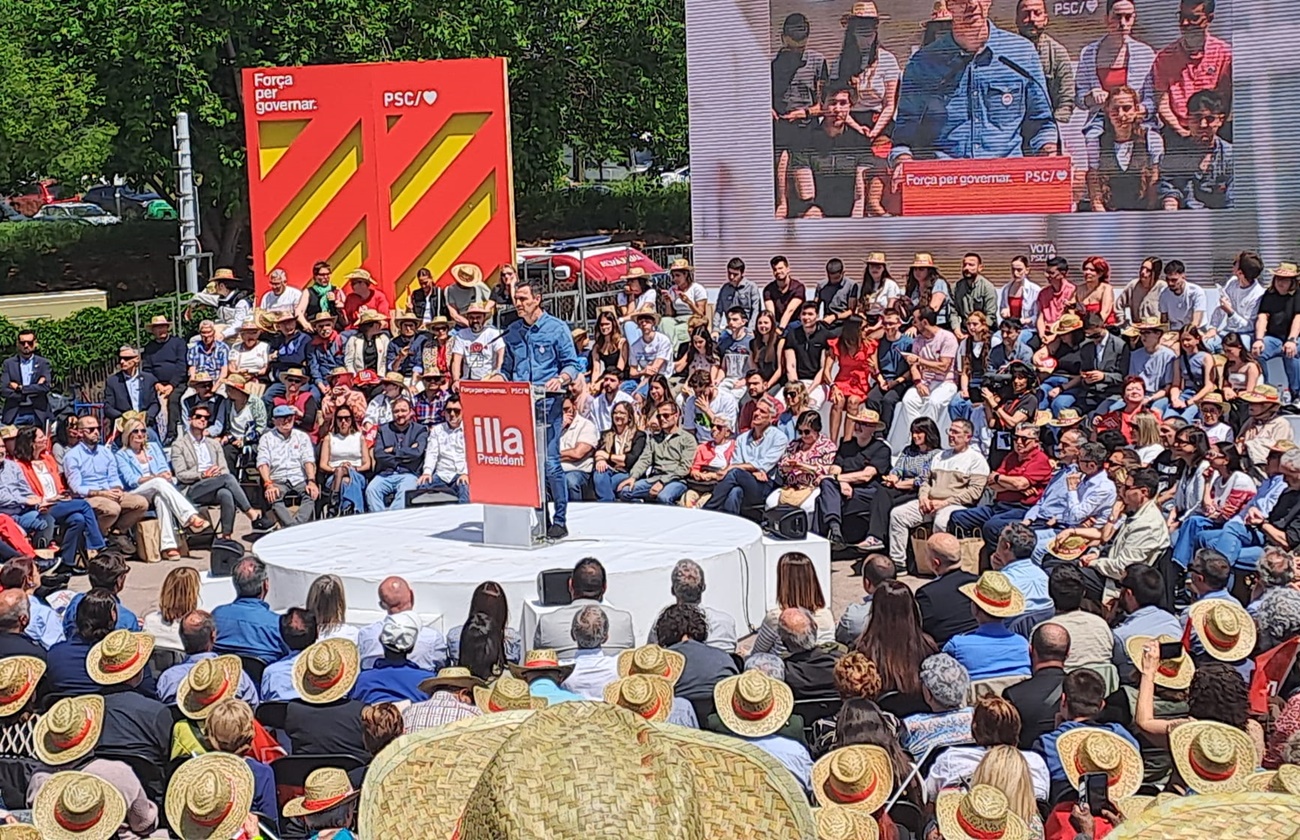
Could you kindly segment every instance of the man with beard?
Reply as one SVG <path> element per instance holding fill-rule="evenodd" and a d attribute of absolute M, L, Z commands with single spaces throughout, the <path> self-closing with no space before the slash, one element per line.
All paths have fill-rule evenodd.
<path fill-rule="evenodd" d="M 848 418 L 852 423 L 853 435 L 839 444 L 832 469 L 833 475 L 821 480 L 816 506 L 817 531 L 836 546 L 859 542 L 867 536 L 864 529 L 872 500 L 880 484 L 880 477 L 890 471 L 892 453 L 880 434 L 884 427 L 878 414 L 870 409 L 858 409 L 857 413 L 849 413 Z M 851 536 L 846 538 L 843 531 L 850 524 L 856 527 L 849 528 Z"/>
<path fill-rule="evenodd" d="M 1068 124 L 1073 114 L 1076 88 L 1074 67 L 1067 49 L 1061 43 L 1045 33 L 1050 24 L 1044 0 L 1019 0 L 1017 7 L 1017 26 L 1019 33 L 1033 44 L 1038 53 L 1045 76 L 1049 101 L 1057 126 Z"/>
<path fill-rule="evenodd" d="M 978 253 L 968 252 L 963 258 L 960 278 L 953 287 L 953 330 L 959 341 L 963 340 L 967 337 L 964 331 L 966 320 L 973 312 L 979 311 L 984 313 L 988 324 L 992 325 L 998 323 L 998 296 L 997 291 L 990 281 L 982 274 L 982 259 Z"/>
<path fill-rule="evenodd" d="M 911 367 L 903 358 L 904 353 L 911 352 L 912 338 L 902 333 L 902 318 L 898 310 L 890 308 L 882 314 L 883 335 L 878 341 L 876 354 L 877 372 L 866 402 L 866 408 L 879 413 L 884 429 L 891 429 L 895 411 L 911 383 Z"/>
<path fill-rule="evenodd" d="M 829 71 L 824 55 L 807 47 L 810 28 L 807 17 L 800 13 L 792 13 L 785 18 L 782 27 L 782 47 L 772 61 L 772 115 L 774 122 L 774 143 L 777 193 L 776 218 L 786 218 L 788 213 L 787 182 L 791 155 L 805 151 Z"/>
<path fill-rule="evenodd" d="M 1190 145 L 1194 129 L 1189 120 L 1191 96 L 1201 91 L 1215 91 L 1226 113 L 1230 113 L 1232 90 L 1232 60 L 1231 47 L 1221 39 L 1209 34 L 1208 30 L 1214 19 L 1216 0 L 1181 0 L 1178 13 L 1181 37 L 1158 52 L 1152 70 L 1157 112 L 1164 127 L 1164 137 L 1168 154 L 1175 154 Z"/>
<path fill-rule="evenodd" d="M 857 132 L 849 131 L 849 114 L 853 101 L 853 93 L 844 81 L 836 81 L 825 97 L 823 107 L 825 114 L 806 151 L 792 153 L 798 199 L 808 205 L 803 218 L 842 217 L 863 217 L 865 208 L 865 177 L 867 172 Z"/>
<path fill-rule="evenodd" d="M 489 309 L 483 302 L 476 302 L 466 307 L 465 316 L 469 325 L 458 330 L 453 341 L 451 371 L 453 389 L 462 379 L 473 381 L 486 379 L 500 369 L 506 346 L 500 341 L 501 334 L 498 329 L 487 324 Z"/>

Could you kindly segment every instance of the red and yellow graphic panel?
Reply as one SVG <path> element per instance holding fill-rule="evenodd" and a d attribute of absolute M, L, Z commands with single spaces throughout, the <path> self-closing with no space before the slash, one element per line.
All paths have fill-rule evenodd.
<path fill-rule="evenodd" d="M 403 306 L 420 268 L 428 268 L 441 286 L 451 282 L 450 267 L 461 262 L 475 263 L 492 279 L 502 263 L 513 262 L 515 242 L 506 62 L 496 58 L 416 62 L 245 69 L 243 75 L 253 249 L 258 292 L 265 290 L 270 270 L 284 268 L 294 286 L 307 284 L 315 261 L 330 261 L 338 285 L 353 268 L 366 267 L 392 301 Z"/>

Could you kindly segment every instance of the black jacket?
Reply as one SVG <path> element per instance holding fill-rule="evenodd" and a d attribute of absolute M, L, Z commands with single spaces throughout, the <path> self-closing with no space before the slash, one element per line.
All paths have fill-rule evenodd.
<path fill-rule="evenodd" d="M 0 380 L 0 396 L 4 399 L 2 421 L 6 424 L 12 424 L 14 420 L 24 409 L 34 414 L 38 423 L 43 425 L 50 419 L 49 396 L 52 385 L 52 370 L 49 361 L 38 355 L 33 357 L 32 384 L 22 385 L 20 358 L 15 355 L 4 360 L 3 376 Z M 12 384 L 19 384 L 13 389 Z"/>
<path fill-rule="evenodd" d="M 148 426 L 154 429 L 161 408 L 156 389 L 158 382 L 156 378 L 147 372 L 140 371 L 139 405 L 138 409 L 132 405 L 124 373 L 120 371 L 107 378 L 104 389 L 104 419 L 110 423 L 115 421 L 128 411 L 141 410 L 145 412 Z"/>
<path fill-rule="evenodd" d="M 1036 740 L 1056 727 L 1056 715 L 1060 707 L 1065 669 L 1058 667 L 1046 667 L 1037 671 L 1027 680 L 1004 690 L 1003 697 L 1015 706 L 1021 717 L 1021 727 L 1019 749 L 1030 750 Z"/>
<path fill-rule="evenodd" d="M 785 682 L 791 689 L 795 700 L 833 698 L 838 696 L 834 680 L 834 667 L 841 654 L 821 647 L 790 654 L 785 658 Z"/>
<path fill-rule="evenodd" d="M 923 630 L 932 637 L 940 648 L 953 636 L 976 629 L 976 623 L 971 613 L 971 601 L 959 591 L 959 587 L 977 581 L 976 575 L 960 570 L 955 570 L 942 575 L 919 588 L 916 593 L 916 600 L 921 613 Z"/>

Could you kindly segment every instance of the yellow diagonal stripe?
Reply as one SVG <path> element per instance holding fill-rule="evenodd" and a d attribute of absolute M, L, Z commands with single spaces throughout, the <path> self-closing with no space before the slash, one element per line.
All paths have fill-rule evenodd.
<path fill-rule="evenodd" d="M 264 178 L 288 150 L 291 145 L 311 121 L 304 119 L 302 120 L 269 120 L 258 123 L 259 168 L 260 178 Z"/>
<path fill-rule="evenodd" d="M 336 149 L 317 170 L 289 204 L 268 228 L 265 234 L 265 259 L 267 265 L 275 265 L 281 260 L 358 170 L 363 158 L 361 125 L 359 121 Z"/>
<path fill-rule="evenodd" d="M 475 134 L 489 117 L 489 113 L 463 113 L 452 116 L 424 146 L 390 188 L 390 209 L 391 225 L 394 229 L 413 208 L 470 142 Z"/>
<path fill-rule="evenodd" d="M 334 277 L 333 281 L 336 286 L 343 286 L 346 282 L 347 274 L 361 266 L 368 256 L 368 242 L 365 216 L 329 257 L 328 261 L 334 268 Z"/>
<path fill-rule="evenodd" d="M 419 268 L 424 267 L 429 269 L 435 279 L 442 277 L 484 229 L 497 211 L 496 200 L 496 174 L 493 170 L 464 204 L 457 211 L 423 251 L 401 274 L 395 287 L 400 301 L 402 295 L 407 293 Z"/>

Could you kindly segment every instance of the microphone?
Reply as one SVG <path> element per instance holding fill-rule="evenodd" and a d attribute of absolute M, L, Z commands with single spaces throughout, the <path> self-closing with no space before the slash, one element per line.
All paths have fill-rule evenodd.
<path fill-rule="evenodd" d="M 1051 105 L 1051 98 L 1044 84 L 1038 80 L 1035 76 L 1019 64 L 1003 55 L 997 55 L 997 61 L 1036 86 L 1042 91 L 1050 109 Z M 1057 137 L 1057 155 L 1064 154 L 1064 148 L 1063 139 L 1060 128 L 1053 114 L 1052 121 Z"/>

